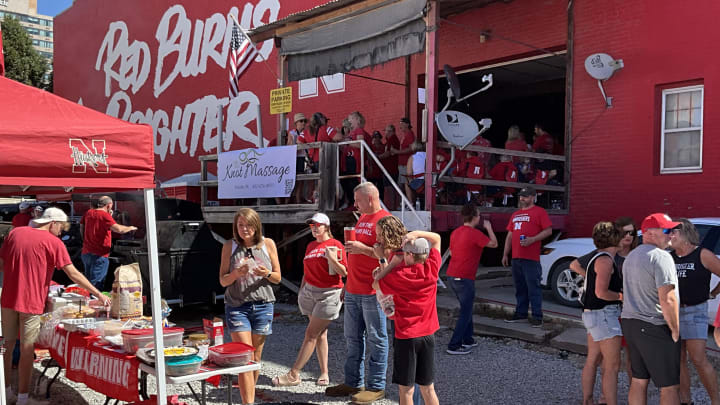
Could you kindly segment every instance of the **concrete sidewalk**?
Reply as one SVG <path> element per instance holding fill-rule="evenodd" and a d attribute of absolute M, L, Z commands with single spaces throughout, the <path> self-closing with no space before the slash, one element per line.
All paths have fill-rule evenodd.
<path fill-rule="evenodd" d="M 477 281 L 475 282 L 476 294 L 473 320 L 476 333 L 483 336 L 508 337 L 553 347 L 558 349 L 581 354 L 587 354 L 587 335 L 581 319 L 582 309 L 570 307 L 555 302 L 549 290 L 543 290 L 543 312 L 544 324 L 542 328 L 531 328 L 527 322 L 513 323 L 504 322 L 503 318 L 514 313 L 515 307 L 515 290 L 509 268 L 497 267 L 479 268 Z M 459 308 L 459 303 L 448 283 L 449 277 L 442 276 L 447 288 L 438 288 L 437 306 L 441 324 L 453 328 L 457 319 Z M 720 360 L 720 350 L 713 340 L 711 327 L 709 329 L 707 347 L 708 355 Z"/>

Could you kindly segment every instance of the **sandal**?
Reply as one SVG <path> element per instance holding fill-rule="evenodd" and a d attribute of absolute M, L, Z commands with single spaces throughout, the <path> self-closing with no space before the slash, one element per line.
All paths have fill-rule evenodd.
<path fill-rule="evenodd" d="M 321 376 L 316 380 L 316 385 L 319 386 L 328 386 L 329 384 L 329 377 L 325 377 Z"/>
<path fill-rule="evenodd" d="M 275 386 L 296 386 L 300 384 L 301 380 L 298 376 L 297 380 L 292 380 L 290 375 L 291 374 L 287 373 L 286 374 L 272 378 L 272 384 Z"/>

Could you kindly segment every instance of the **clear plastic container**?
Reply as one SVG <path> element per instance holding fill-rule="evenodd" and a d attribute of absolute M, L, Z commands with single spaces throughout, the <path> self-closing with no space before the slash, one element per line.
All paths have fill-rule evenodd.
<path fill-rule="evenodd" d="M 165 363 L 166 365 L 167 375 L 176 377 L 194 374 L 198 372 L 202 361 L 201 357 L 197 356 L 192 356 L 185 359 L 166 359 Z"/>
<path fill-rule="evenodd" d="M 153 333 L 154 329 L 135 329 L 131 330 L 122 330 L 123 346 L 125 351 L 129 353 L 134 354 L 139 348 L 152 347 L 154 342 L 154 337 Z M 182 346 L 183 328 L 164 328 L 164 338 L 163 343 L 165 347 Z"/>
<path fill-rule="evenodd" d="M 109 320 L 105 321 L 96 323 L 96 331 L 99 335 L 106 336 L 115 336 L 120 335 L 123 327 L 124 323 L 123 321 L 115 320 Z"/>
<path fill-rule="evenodd" d="M 231 367 L 247 365 L 250 361 L 252 357 L 252 353 L 255 349 L 251 346 L 240 342 L 233 342 L 215 346 L 209 348 L 209 360 L 216 365 L 223 367 Z"/>

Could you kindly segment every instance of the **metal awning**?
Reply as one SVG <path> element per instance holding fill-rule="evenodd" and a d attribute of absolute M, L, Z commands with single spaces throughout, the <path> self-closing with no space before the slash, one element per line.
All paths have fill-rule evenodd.
<path fill-rule="evenodd" d="M 281 55 L 286 57 L 288 64 L 288 79 L 292 81 L 350 71 L 387 62 L 397 58 L 424 51 L 426 25 L 423 21 L 427 0 L 336 0 L 310 9 L 292 14 L 280 20 L 257 28 L 248 33 L 255 43 L 275 37 Z M 456 14 L 471 8 L 481 7 L 500 0 L 440 0 L 442 15 Z"/>

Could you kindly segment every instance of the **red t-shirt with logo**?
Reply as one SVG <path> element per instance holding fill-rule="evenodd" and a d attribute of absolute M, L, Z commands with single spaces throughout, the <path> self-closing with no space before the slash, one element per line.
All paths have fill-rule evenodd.
<path fill-rule="evenodd" d="M 402 139 L 398 138 L 400 145 L 399 150 L 407 149 L 414 143 L 415 139 L 415 135 L 412 130 L 408 130 L 403 135 Z M 409 152 L 398 155 L 398 165 L 405 166 L 409 158 L 412 154 L 412 152 Z M 403 175 L 406 173 L 402 173 Z"/>
<path fill-rule="evenodd" d="M 54 268 L 61 268 L 72 263 L 66 248 L 60 239 L 48 231 L 24 226 L 13 229 L 9 234 L 0 248 L 0 256 L 4 264 L 4 275 L 2 293 L 0 300 L 1 307 L 12 309 L 18 312 L 33 314 L 43 314 L 44 308 Z"/>
<path fill-rule="evenodd" d="M 325 126 L 321 126 L 318 130 L 317 135 L 312 135 L 307 127 L 298 137 L 299 142 L 303 143 L 324 142 L 332 142 L 332 135 L 335 131 L 333 127 L 331 131 Z M 317 162 L 319 161 L 319 148 L 313 148 L 308 150 L 308 155 L 312 161 Z"/>
<path fill-rule="evenodd" d="M 111 249 L 112 241 L 111 233 L 110 229 L 116 222 L 109 213 L 103 210 L 95 209 L 89 209 L 81 220 L 81 224 L 84 224 L 84 240 L 82 254 L 90 253 L 100 256 L 108 257 Z"/>
<path fill-rule="evenodd" d="M 348 273 L 346 285 L 346 290 L 352 294 L 369 295 L 376 293 L 372 287 L 373 278 L 371 273 L 379 264 L 377 258 L 364 255 L 365 254 L 348 254 Z M 360 217 L 355 227 L 356 240 L 368 246 L 372 247 L 377 242 L 376 233 L 376 224 L 383 217 L 392 215 L 387 211 L 381 210 L 373 214 L 365 214 Z"/>
<path fill-rule="evenodd" d="M 483 249 L 490 241 L 488 237 L 481 231 L 470 226 L 463 225 L 452 232 L 450 238 L 450 244 L 451 258 L 446 275 L 453 277 L 475 280 L 478 267 L 482 254 Z"/>
<path fill-rule="evenodd" d="M 341 256 L 340 263 L 347 267 L 346 255 L 344 245 L 336 239 L 329 239 L 321 243 L 313 241 L 308 244 L 303 261 L 305 282 L 313 286 L 320 288 L 342 288 L 343 284 L 340 274 L 329 275 L 329 265 L 325 253 L 326 247 L 331 246 L 336 246 Z"/>
<path fill-rule="evenodd" d="M 32 217 L 30 214 L 21 212 L 13 216 L 12 223 L 12 227 L 28 226 L 30 221 L 31 221 Z"/>
<path fill-rule="evenodd" d="M 441 257 L 438 249 L 431 249 L 427 259 L 424 264 L 416 264 L 409 266 L 398 266 L 378 282 L 383 294 L 393 295 L 395 307 L 395 314 L 393 318 L 395 322 L 395 337 L 399 339 L 409 339 L 431 335 L 439 329 L 439 324 L 436 305 L 437 283 Z"/>
<path fill-rule="evenodd" d="M 510 219 L 507 227 L 507 231 L 512 233 L 512 259 L 525 259 L 539 261 L 540 257 L 541 241 L 537 241 L 531 245 L 524 247 L 520 245 L 520 236 L 524 235 L 527 237 L 535 236 L 545 229 L 550 228 L 552 224 L 546 210 L 538 206 L 534 206 L 527 209 L 521 209 L 513 213 Z"/>
<path fill-rule="evenodd" d="M 481 157 L 477 156 L 471 156 L 465 160 L 465 177 L 472 179 L 485 179 L 485 166 L 484 162 Z M 483 185 L 471 184 L 466 185 L 466 189 L 470 191 L 482 191 Z"/>

